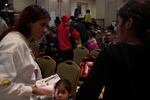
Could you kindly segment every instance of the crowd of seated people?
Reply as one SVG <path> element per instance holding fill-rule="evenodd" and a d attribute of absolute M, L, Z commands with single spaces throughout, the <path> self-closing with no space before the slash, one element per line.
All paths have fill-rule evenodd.
<path fill-rule="evenodd" d="M 105 32 L 101 27 L 96 24 L 95 19 L 93 22 L 90 26 L 89 29 L 87 29 L 84 21 L 80 18 L 75 18 L 74 16 L 70 16 L 67 23 L 67 28 L 69 25 L 70 29 L 69 28 L 68 32 L 72 32 L 72 30 L 76 30 L 79 34 L 80 38 L 80 47 L 85 47 L 90 51 L 96 49 L 101 49 L 106 46 L 113 44 L 113 40 L 114 34 L 112 34 L 113 30 L 109 30 L 106 28 Z M 46 55 L 50 56 L 57 62 L 61 61 L 63 57 L 61 56 L 63 55 L 60 49 L 58 39 L 58 28 L 59 26 L 62 22 L 62 18 L 66 16 L 64 16 L 61 18 L 60 19 L 57 15 L 55 22 L 55 26 L 48 26 L 46 31 L 41 39 L 40 38 L 39 45 L 39 52 L 41 53 L 41 57 L 42 55 Z M 73 49 L 77 48 L 79 44 L 77 43 Z M 72 42 L 71 45 L 73 46 Z M 60 38 L 62 38 L 61 36 Z M 72 58 L 71 60 L 73 60 Z"/>
<path fill-rule="evenodd" d="M 85 23 L 82 19 L 78 18 L 75 19 L 74 16 L 71 16 L 69 21 L 68 26 L 69 24 L 71 29 L 72 28 L 76 30 L 79 34 L 80 35 L 81 47 L 85 47 L 90 51 L 97 49 L 103 49 L 104 47 L 112 45 L 114 42 L 114 35 L 116 34 L 113 34 L 114 30 L 109 30 L 109 27 L 104 31 L 101 27 L 96 24 L 95 20 L 89 25 L 91 26 L 86 27 Z M 48 26 L 46 31 L 43 36 L 38 42 L 39 44 L 39 48 L 35 48 L 39 50 L 34 50 L 37 51 L 39 53 L 37 57 L 43 56 L 46 55 L 51 57 L 55 60 L 57 64 L 63 61 L 63 52 L 60 51 L 58 37 L 58 28 L 59 26 L 62 22 L 63 21 L 58 18 L 60 17 L 56 17 L 57 21 L 55 21 L 56 26 Z M 76 48 L 78 47 L 77 45 Z M 69 59 L 72 60 L 74 59 Z M 74 47 L 73 49 L 75 49 Z M 101 37 L 98 37 L 99 36 Z M 99 41 L 101 42 L 98 42 Z M 68 55 L 68 52 L 67 53 Z"/>

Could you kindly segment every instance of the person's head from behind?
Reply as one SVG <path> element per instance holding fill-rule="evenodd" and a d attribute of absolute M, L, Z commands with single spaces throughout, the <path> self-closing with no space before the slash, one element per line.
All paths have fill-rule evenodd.
<path fill-rule="evenodd" d="M 24 9 L 21 13 L 19 17 L 14 26 L 14 30 L 17 31 L 21 32 L 27 39 L 30 38 L 32 38 L 39 39 L 47 29 L 48 24 L 50 20 L 50 17 L 47 11 L 43 8 L 37 5 L 30 5 Z"/>
<path fill-rule="evenodd" d="M 55 86 L 55 99 L 58 100 L 68 100 L 71 95 L 72 91 L 72 84 L 70 83 L 71 82 L 65 79 L 62 79 L 58 81 Z"/>
<path fill-rule="evenodd" d="M 90 10 L 88 9 L 87 8 L 86 13 L 90 13 Z"/>
<path fill-rule="evenodd" d="M 55 21 L 55 25 L 58 26 L 61 22 L 60 18 L 57 16 L 56 15 Z"/>
<path fill-rule="evenodd" d="M 134 37 L 134 39 L 138 40 L 137 43 L 139 44 L 144 43 L 148 43 L 149 45 L 150 41 L 150 5 L 149 7 L 150 3 L 150 0 L 129 0 L 122 6 L 121 6 L 117 13 L 117 26 L 116 30 L 117 36 L 119 42 L 131 42 L 128 40 L 130 36 Z"/>
<path fill-rule="evenodd" d="M 79 17 L 80 11 L 77 7 L 74 12 L 74 17 L 77 18 Z"/>
<path fill-rule="evenodd" d="M 62 19 L 62 23 L 65 25 L 70 25 L 70 16 L 64 16 L 60 19 Z"/>

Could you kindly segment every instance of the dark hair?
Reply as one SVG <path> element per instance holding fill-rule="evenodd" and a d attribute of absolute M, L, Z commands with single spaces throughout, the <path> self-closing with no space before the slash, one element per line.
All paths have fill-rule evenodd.
<path fill-rule="evenodd" d="M 74 12 L 79 12 L 79 9 L 77 7 Z"/>
<path fill-rule="evenodd" d="M 46 18 L 48 17 L 50 21 L 50 17 L 48 12 L 43 8 L 37 5 L 30 5 L 24 9 L 21 13 L 19 17 L 16 22 L 12 28 L 10 28 L 3 33 L 2 34 L 0 37 L 1 40 L 8 32 L 13 31 L 18 31 L 27 38 L 29 38 L 29 37 L 31 33 L 30 30 L 31 32 L 30 26 L 29 28 L 29 23 L 33 23 L 41 19 Z"/>
<path fill-rule="evenodd" d="M 131 31 L 144 43 L 146 43 L 150 44 L 150 0 L 127 0 L 122 7 L 118 10 L 117 15 L 121 17 L 123 21 L 124 24 L 129 18 L 132 18 L 133 20 L 133 24 L 130 30 Z"/>
<path fill-rule="evenodd" d="M 90 10 L 88 9 L 87 8 L 86 13 L 90 13 Z"/>
<path fill-rule="evenodd" d="M 73 92 L 72 91 L 72 85 L 70 81 L 66 79 L 62 79 L 58 81 L 55 85 L 55 89 L 61 84 L 63 84 L 66 89 L 68 92 L 69 93 Z"/>
<path fill-rule="evenodd" d="M 56 26 L 60 24 L 61 22 L 60 18 L 57 16 L 56 15 L 55 22 Z"/>
<path fill-rule="evenodd" d="M 74 16 L 75 18 L 79 16 L 80 12 L 80 11 L 77 7 L 74 12 Z"/>

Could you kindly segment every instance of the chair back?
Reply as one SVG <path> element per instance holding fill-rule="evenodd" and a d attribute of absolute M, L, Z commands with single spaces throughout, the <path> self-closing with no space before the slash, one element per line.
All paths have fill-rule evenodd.
<path fill-rule="evenodd" d="M 66 79 L 70 81 L 73 87 L 73 92 L 72 90 L 73 98 L 75 98 L 77 87 L 79 81 L 80 73 L 80 68 L 74 61 L 70 60 L 66 60 L 66 61 L 59 63 L 57 67 L 57 74 L 61 77 L 59 78 L 63 78 Z"/>
<path fill-rule="evenodd" d="M 91 55 L 97 57 L 98 55 L 101 51 L 101 49 L 95 49 L 91 51 L 90 50 L 89 55 Z"/>
<path fill-rule="evenodd" d="M 37 62 L 41 70 L 42 76 L 44 78 L 48 77 L 54 74 L 56 69 L 56 62 L 49 56 L 43 56 L 39 58 L 38 57 Z"/>
<path fill-rule="evenodd" d="M 87 48 L 83 47 L 79 47 L 75 49 L 74 48 L 74 53 L 73 62 L 74 60 L 76 64 L 77 62 L 78 66 L 82 60 L 85 56 L 89 54 L 89 50 Z"/>

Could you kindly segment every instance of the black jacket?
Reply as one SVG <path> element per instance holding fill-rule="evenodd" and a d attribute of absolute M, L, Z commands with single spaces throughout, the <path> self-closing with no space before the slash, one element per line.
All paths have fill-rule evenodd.
<path fill-rule="evenodd" d="M 138 99 L 143 100 L 150 99 L 149 93 L 150 89 L 150 80 L 149 82 L 150 76 L 150 69 L 149 71 L 150 63 L 150 46 L 138 46 L 126 44 L 117 44 L 103 49 L 101 53 L 97 57 L 93 67 L 92 68 L 91 72 L 88 77 L 84 84 L 82 85 L 77 94 L 76 99 L 79 100 L 99 100 L 97 99 L 101 91 L 103 86 L 105 86 L 104 99 L 102 100 L 134 100 Z"/>

